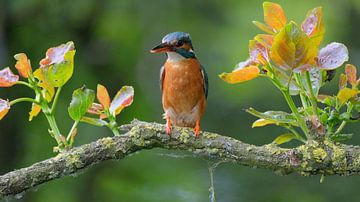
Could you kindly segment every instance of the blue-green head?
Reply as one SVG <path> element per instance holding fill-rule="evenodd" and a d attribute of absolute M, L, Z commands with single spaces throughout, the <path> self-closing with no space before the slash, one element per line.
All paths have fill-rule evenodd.
<path fill-rule="evenodd" d="M 151 48 L 151 53 L 155 53 L 164 52 L 168 53 L 169 52 L 175 52 L 186 58 L 195 58 L 195 54 L 194 53 L 190 35 L 188 33 L 180 32 L 175 32 L 167 34 L 162 40 L 162 43 L 152 49 Z"/>

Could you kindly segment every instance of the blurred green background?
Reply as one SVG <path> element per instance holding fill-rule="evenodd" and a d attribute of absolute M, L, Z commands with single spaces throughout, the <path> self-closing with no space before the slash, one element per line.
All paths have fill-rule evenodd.
<path fill-rule="evenodd" d="M 88 88 L 95 89 L 97 82 L 107 86 L 113 96 L 122 85 L 133 85 L 135 89 L 135 99 L 133 105 L 125 110 L 119 118 L 119 123 L 127 123 L 136 117 L 141 120 L 162 122 L 162 110 L 158 80 L 159 70 L 165 59 L 164 55 L 152 55 L 148 50 L 161 41 L 165 34 L 175 31 L 185 31 L 191 34 L 196 53 L 209 74 L 210 87 L 207 110 L 202 122 L 202 129 L 230 136 L 249 143 L 260 145 L 269 143 L 285 130 L 275 126 L 251 129 L 251 123 L 256 119 L 245 113 L 243 109 L 252 106 L 261 111 L 272 109 L 289 111 L 280 93 L 267 81 L 261 78 L 243 84 L 231 85 L 222 82 L 217 75 L 224 71 L 230 71 L 235 64 L 247 58 L 248 39 L 261 32 L 250 22 L 254 20 L 263 21 L 262 1 L 211 0 L 207 1 L 195 0 L 155 0 L 151 1 L 131 0 L 108 1 L 88 0 L 0 0 L 0 67 L 14 67 L 15 61 L 12 56 L 19 52 L 27 53 L 34 69 L 45 54 L 47 48 L 72 40 L 76 44 L 75 69 L 73 77 L 64 88 L 58 108 L 57 119 L 62 130 L 68 130 L 72 123 L 66 112 L 73 90 L 86 84 Z M 80 175 L 67 177 L 44 184 L 20 197 L 20 201 L 58 202 L 87 201 L 209 201 L 209 179 L 207 160 L 199 158 L 194 158 L 186 153 L 162 150 L 141 151 L 121 161 L 106 162 L 86 170 Z M 319 181 L 320 177 L 301 177 L 296 175 L 278 176 L 271 171 L 250 168 L 228 163 L 219 165 L 215 171 L 215 187 L 218 201 L 340 201 L 360 201 L 358 192 L 360 181 L 358 176 L 348 177 L 328 176 L 322 185 Z M 5 119 L 0 122 L 0 174 L 16 169 L 53 156 L 52 148 L 56 144 L 47 133 L 47 123 L 43 115 L 38 116 L 29 124 L 28 119 L 29 104 L 20 104 L 13 107 Z M 360 0 L 302 0 L 275 1 L 282 5 L 289 18 L 301 23 L 309 9 L 323 5 L 326 28 L 326 35 L 322 47 L 333 40 L 346 44 L 349 50 L 351 63 L 360 66 Z M 81 124 L 75 145 L 84 144 L 100 138 L 113 135 L 105 128 L 99 128 Z M 12 99 L 24 95 L 32 96 L 31 92 L 19 85 L 9 89 L 0 89 L 0 97 Z M 359 125 L 352 124 L 345 131 L 355 133 L 354 138 L 348 144 L 360 144 Z M 326 86 L 322 93 L 334 94 L 337 90 L 337 76 L 332 84 Z M 295 142 L 284 146 L 295 146 Z"/>

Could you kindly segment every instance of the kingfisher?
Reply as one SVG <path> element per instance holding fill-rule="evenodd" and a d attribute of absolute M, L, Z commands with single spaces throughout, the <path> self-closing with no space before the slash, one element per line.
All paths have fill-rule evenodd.
<path fill-rule="evenodd" d="M 208 93 L 208 78 L 204 67 L 200 63 L 195 54 L 189 33 L 179 32 L 168 33 L 163 39 L 161 43 L 149 51 L 152 53 L 166 53 L 167 59 L 165 63 L 161 68 L 160 73 L 160 87 L 162 94 L 162 103 L 164 111 L 164 119 L 166 119 L 166 132 L 170 137 L 172 125 L 184 127 L 190 127 L 194 128 L 195 137 L 198 137 L 200 132 L 200 121 L 204 113 L 206 105 L 206 101 Z"/>

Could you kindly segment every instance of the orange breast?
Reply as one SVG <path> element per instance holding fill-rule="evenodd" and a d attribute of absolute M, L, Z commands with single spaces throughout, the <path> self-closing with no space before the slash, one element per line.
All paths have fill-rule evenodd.
<path fill-rule="evenodd" d="M 173 110 L 175 114 L 171 119 L 177 119 L 176 115 L 183 117 L 184 116 L 192 114 L 196 115 L 195 119 L 199 120 L 204 112 L 205 104 L 205 98 L 203 86 L 204 85 L 202 76 L 201 71 L 200 63 L 194 59 L 190 58 L 175 62 L 171 62 L 167 61 L 164 66 L 165 70 L 165 74 L 163 82 L 163 96 L 162 94 L 163 105 L 165 112 L 169 109 Z M 193 125 L 193 122 L 188 124 L 176 124 L 179 125 Z M 196 105 L 198 107 L 194 109 Z M 191 118 L 189 116 L 189 121 Z"/>

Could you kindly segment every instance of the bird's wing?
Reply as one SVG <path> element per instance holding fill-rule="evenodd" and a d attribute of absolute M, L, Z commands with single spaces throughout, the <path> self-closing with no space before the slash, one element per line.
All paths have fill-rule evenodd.
<path fill-rule="evenodd" d="M 205 95 L 206 99 L 208 95 L 208 77 L 205 69 L 201 64 L 201 71 L 203 79 L 204 87 L 203 85 Z"/>
<path fill-rule="evenodd" d="M 163 91 L 163 83 L 165 75 L 165 69 L 163 65 L 160 70 L 160 89 L 162 93 Z"/>

